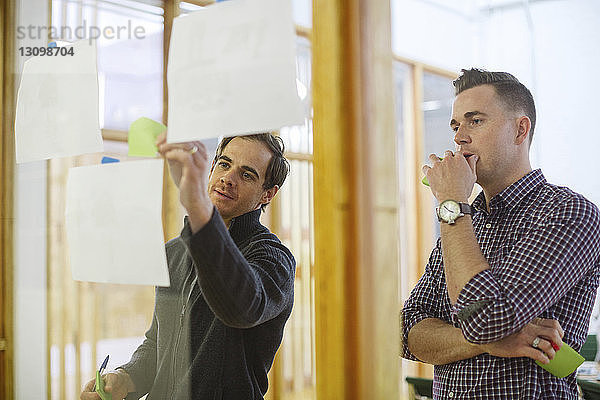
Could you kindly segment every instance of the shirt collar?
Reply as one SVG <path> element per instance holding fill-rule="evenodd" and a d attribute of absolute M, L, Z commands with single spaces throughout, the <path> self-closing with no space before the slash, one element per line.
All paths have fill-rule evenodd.
<path fill-rule="evenodd" d="M 243 238 L 249 236 L 255 230 L 257 226 L 260 226 L 260 217 L 262 212 L 261 208 L 257 209 L 233 218 L 229 227 L 229 231 L 232 238 Z"/>
<path fill-rule="evenodd" d="M 259 209 L 248 212 L 232 219 L 228 230 L 232 238 L 237 242 L 237 240 L 242 240 L 247 237 L 252 235 L 258 227 L 262 226 L 260 222 L 260 218 L 262 211 L 259 207 Z M 184 227 L 182 231 L 182 237 L 187 228 L 189 232 L 188 235 L 192 234 L 189 225 L 189 216 L 184 216 Z M 214 213 L 212 219 L 218 218 L 219 222 L 216 222 L 224 225 L 225 226 L 221 217 L 215 206 L 214 209 Z"/>
<path fill-rule="evenodd" d="M 482 190 L 476 197 L 472 204 L 472 206 L 475 210 L 477 212 L 485 211 L 487 210 L 485 196 L 483 190 Z"/>
<path fill-rule="evenodd" d="M 505 208 L 510 209 L 518 205 L 529 193 L 532 190 L 539 185 L 547 182 L 541 170 L 542 169 L 535 169 L 507 187 L 502 191 L 491 199 L 490 204 L 490 211 L 497 209 L 501 209 Z M 473 207 L 478 211 L 486 210 L 486 199 L 483 191 L 482 190 L 473 202 Z"/>

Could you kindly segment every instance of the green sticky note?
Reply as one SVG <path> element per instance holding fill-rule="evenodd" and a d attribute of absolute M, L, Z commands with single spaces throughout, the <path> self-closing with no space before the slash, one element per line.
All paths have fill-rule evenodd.
<path fill-rule="evenodd" d="M 426 176 L 424 177 L 423 178 L 421 182 L 423 182 L 421 183 L 427 186 L 430 186 L 428 180 Z M 441 160 L 440 161 L 444 159 L 441 157 L 437 157 Z"/>
<path fill-rule="evenodd" d="M 161 123 L 145 117 L 142 117 L 131 123 L 128 135 L 128 143 L 129 147 L 128 154 L 130 156 L 135 156 L 152 157 L 156 156 L 157 150 L 155 143 L 158 136 L 168 128 Z"/>
<path fill-rule="evenodd" d="M 96 383 L 95 388 L 96 386 L 96 391 L 102 400 L 112 400 L 112 396 L 110 393 L 106 393 L 104 390 L 104 380 L 102 379 L 99 371 L 97 371 L 96 374 Z"/>
<path fill-rule="evenodd" d="M 543 364 L 538 361 L 535 361 L 538 365 L 558 378 L 564 378 L 572 373 L 585 361 L 584 357 L 579 354 L 575 350 L 565 343 L 563 343 L 562 347 L 557 351 L 555 357 L 547 364 Z"/>

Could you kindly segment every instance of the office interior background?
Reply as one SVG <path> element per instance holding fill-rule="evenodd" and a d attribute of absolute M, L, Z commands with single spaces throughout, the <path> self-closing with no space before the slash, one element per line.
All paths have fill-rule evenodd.
<path fill-rule="evenodd" d="M 454 148 L 448 123 L 454 95 L 451 82 L 462 68 L 478 67 L 511 72 L 533 91 L 538 111 L 538 123 L 531 150 L 533 166 L 541 168 L 550 182 L 571 187 L 600 206 L 600 137 L 595 119 L 600 108 L 600 1 L 586 0 L 292 0 L 297 37 L 297 86 L 309 116 L 303 125 L 281 128 L 293 172 L 262 220 L 290 247 L 298 260 L 295 307 L 270 375 L 269 400 L 389 399 L 406 398 L 405 376 L 431 376 L 431 367 L 400 359 L 399 313 L 403 302 L 422 273 L 438 231 L 432 194 L 420 183 L 422 166 L 430 154 Z M 153 307 L 153 287 L 85 283 L 72 281 L 64 230 L 65 185 L 68 167 L 98 163 L 103 154 L 126 159 L 128 125 L 141 116 L 167 121 L 166 63 L 172 18 L 212 5 L 213 0 L 4 0 L 1 6 L 1 143 L 2 226 L 0 238 L 0 399 L 77 399 L 82 385 L 92 377 L 104 354 L 111 353 L 111 368 L 127 361 L 149 325 Z M 18 37 L 17 26 L 80 26 L 85 22 L 88 26 L 127 25 L 128 21 L 145 28 L 145 39 L 98 40 L 100 122 L 107 152 L 18 165 L 14 161 L 14 129 L 15 97 L 24 60 L 16 50 L 22 46 L 47 46 L 48 38 Z M 174 186 L 165 178 L 163 218 L 166 241 L 179 233 L 183 215 Z M 590 329 L 596 331 L 595 314 Z"/>

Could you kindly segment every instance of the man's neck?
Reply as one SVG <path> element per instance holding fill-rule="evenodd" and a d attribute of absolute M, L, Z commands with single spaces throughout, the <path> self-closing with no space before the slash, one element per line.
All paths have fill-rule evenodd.
<path fill-rule="evenodd" d="M 486 203 L 486 207 L 489 212 L 489 204 L 491 199 L 508 187 L 519 180 L 532 171 L 531 166 L 528 159 L 520 168 L 515 169 L 515 171 L 502 177 L 497 176 L 489 182 L 480 183 L 481 186 L 485 195 Z"/>

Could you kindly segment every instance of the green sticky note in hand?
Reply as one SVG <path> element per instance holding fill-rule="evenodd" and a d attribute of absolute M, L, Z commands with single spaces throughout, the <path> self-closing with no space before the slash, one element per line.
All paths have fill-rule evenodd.
<path fill-rule="evenodd" d="M 424 177 L 423 178 L 421 182 L 423 182 L 421 183 L 427 186 L 430 186 L 429 182 L 426 176 Z M 443 160 L 443 157 L 437 157 L 441 160 L 439 161 Z"/>
<path fill-rule="evenodd" d="M 543 364 L 538 361 L 535 361 L 538 365 L 558 378 L 564 378 L 572 373 L 585 361 L 584 357 L 579 354 L 575 350 L 565 343 L 563 343 L 562 347 L 557 351 L 555 357 L 547 364 Z"/>
<path fill-rule="evenodd" d="M 96 379 L 95 390 L 98 394 L 102 400 L 112 400 L 112 396 L 110 393 L 106 393 L 104 390 L 104 381 L 101 376 L 100 371 L 96 371 Z"/>
<path fill-rule="evenodd" d="M 130 156 L 135 156 L 152 157 L 156 156 L 157 148 L 155 144 L 157 137 L 167 129 L 165 125 L 161 123 L 145 117 L 142 117 L 131 123 L 128 135 L 128 143 L 129 147 L 128 154 Z"/>

